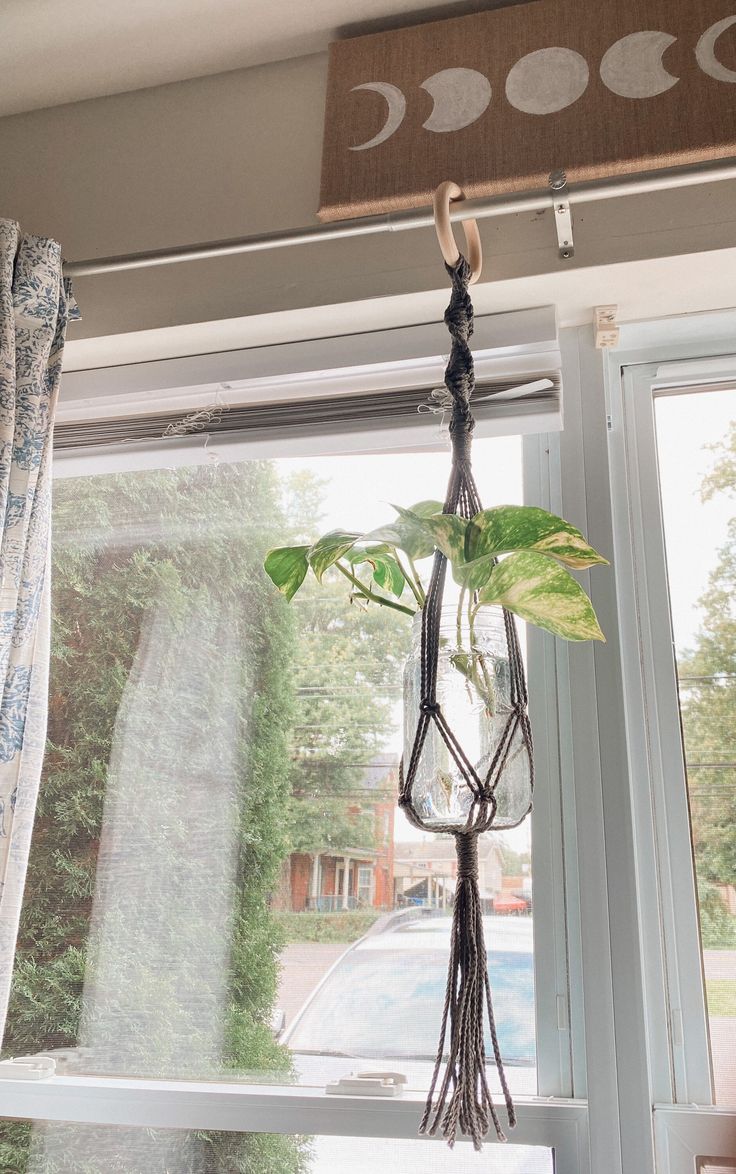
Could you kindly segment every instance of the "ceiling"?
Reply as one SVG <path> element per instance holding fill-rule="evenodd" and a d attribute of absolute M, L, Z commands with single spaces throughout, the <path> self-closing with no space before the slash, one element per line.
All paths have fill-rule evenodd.
<path fill-rule="evenodd" d="M 126 0 L 122 4 L 104 0 L 0 0 L 0 116 L 178 81 L 323 51 L 337 37 L 501 6 L 518 0 L 474 0 L 452 3 L 442 0 L 234 0 Z"/>

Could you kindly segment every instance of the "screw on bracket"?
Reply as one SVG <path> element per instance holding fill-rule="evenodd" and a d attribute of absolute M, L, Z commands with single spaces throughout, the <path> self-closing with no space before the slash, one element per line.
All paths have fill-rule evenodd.
<path fill-rule="evenodd" d="M 570 259 L 574 254 L 574 246 L 572 216 L 570 202 L 562 193 L 566 191 L 567 183 L 565 170 L 559 169 L 551 173 L 548 180 L 549 186 L 554 194 L 555 223 L 559 253 L 560 258 L 564 260 Z"/>

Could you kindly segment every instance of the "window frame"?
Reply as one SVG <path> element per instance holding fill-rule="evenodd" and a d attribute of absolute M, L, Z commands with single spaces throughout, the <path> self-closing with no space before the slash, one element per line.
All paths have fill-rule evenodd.
<path fill-rule="evenodd" d="M 715 1108 L 705 1112 L 685 1106 L 656 1105 L 654 1115 L 657 1158 L 662 1170 L 670 1174 L 702 1174 L 702 1161 L 718 1164 L 723 1162 L 736 1169 L 736 1117 L 732 1112 Z"/>
<path fill-rule="evenodd" d="M 736 312 L 731 311 L 672 322 L 641 324 L 624 332 L 624 349 L 606 357 L 606 404 L 611 464 L 611 484 L 629 764 L 636 815 L 636 865 L 639 876 L 638 899 L 645 981 L 646 1031 L 657 1167 L 664 1174 L 699 1174 L 699 1159 L 731 1158 L 736 1154 L 736 1109 L 713 1106 L 713 1088 L 696 891 L 667 576 L 666 551 L 657 460 L 654 402 L 657 395 L 736 382 Z"/>
<path fill-rule="evenodd" d="M 394 1098 L 331 1095 L 322 1090 L 299 1087 L 127 1079 L 105 1077 L 59 1076 L 37 1081 L 1 1078 L 4 1118 L 170 1129 L 184 1129 L 369 1138 L 374 1137 L 418 1140 L 417 1127 L 424 1105 L 424 1098 L 405 1094 Z M 556 1174 L 570 1174 L 578 1170 L 587 1172 L 587 1110 L 583 1101 L 519 1098 L 516 1102 L 518 1122 L 509 1144 L 554 1149 Z M 444 1144 L 442 1137 L 422 1138 L 425 1143 Z M 488 1146 L 502 1144 L 489 1135 Z"/>
<path fill-rule="evenodd" d="M 634 844 L 634 813 L 628 786 L 625 721 L 619 652 L 616 569 L 582 574 L 608 642 L 574 645 L 554 643 L 560 686 L 557 703 L 569 714 L 559 727 L 571 739 L 563 749 L 563 792 L 569 795 L 564 814 L 566 856 L 576 861 L 579 920 L 576 926 L 572 904 L 567 932 L 579 934 L 579 982 L 583 1011 L 584 1043 L 573 1046 L 577 1074 L 587 1082 L 591 1168 L 598 1174 L 654 1174 L 654 1144 L 646 1046 L 645 1016 Z M 595 548 L 609 555 L 613 548 L 604 357 L 595 347 L 591 327 L 570 327 L 560 333 L 565 401 L 565 430 L 548 440 L 554 492 L 549 506 L 581 529 Z"/>
<path fill-rule="evenodd" d="M 673 648 L 664 531 L 657 460 L 654 408 L 658 363 L 622 363 L 619 384 L 612 387 L 609 401 L 611 420 L 611 449 L 615 455 L 614 500 L 617 504 L 617 558 L 621 579 L 620 603 L 630 622 L 623 622 L 623 669 L 627 701 L 631 775 L 647 782 L 638 791 L 639 866 L 652 883 L 640 886 L 646 932 L 644 948 L 648 954 L 649 1020 L 653 1097 L 660 1102 L 713 1104 L 713 1092 L 703 976 L 700 958 L 698 912 L 691 844 L 686 775 L 682 753 L 676 666 Z M 658 609 L 648 605 L 651 598 L 659 600 Z"/>
<path fill-rule="evenodd" d="M 574 704 L 568 652 L 539 630 L 529 629 L 528 651 L 531 703 L 537 746 L 538 782 L 532 821 L 535 908 L 534 943 L 539 1096 L 515 1099 L 519 1121 L 510 1143 L 553 1147 L 559 1174 L 590 1174 L 585 1040 L 612 1039 L 612 1007 L 599 1004 L 592 1013 L 586 1008 L 582 985 L 580 918 L 598 922 L 600 907 L 586 909 L 578 890 L 577 853 L 580 805 L 575 797 L 578 752 L 570 729 Z M 98 1123 L 303 1133 L 415 1138 L 424 1100 L 416 1095 L 390 1099 L 327 1096 L 322 1089 L 211 1082 L 154 1081 L 56 1075 L 40 1081 L 19 1081 L 10 1074 L 0 1077 L 4 1115 L 41 1120 L 94 1121 Z M 523 438 L 524 496 L 561 512 L 561 446 L 558 434 L 527 434 Z M 591 1166 L 599 1174 L 616 1174 L 615 1159 L 610 1161 L 608 1138 L 600 1137 Z M 94 372 L 96 390 L 104 397 L 106 382 L 117 395 L 120 387 L 120 368 Z M 565 394 L 580 395 L 578 372 L 574 367 L 566 375 Z M 340 452 L 340 440 L 332 435 L 316 448 L 316 452 Z M 510 348 L 513 371 L 524 365 L 523 345 Z M 93 453 L 85 471 L 102 471 L 102 461 Z M 577 695 L 591 697 L 589 678 Z M 591 868 L 599 856 L 600 842 L 590 855 Z M 583 756 L 597 753 L 596 745 L 586 746 Z M 503 425 L 500 436 L 514 431 Z"/>

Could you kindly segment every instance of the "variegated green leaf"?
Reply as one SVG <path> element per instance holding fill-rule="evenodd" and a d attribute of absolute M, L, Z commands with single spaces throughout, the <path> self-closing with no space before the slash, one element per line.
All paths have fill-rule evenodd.
<path fill-rule="evenodd" d="M 264 568 L 275 585 L 286 597 L 290 602 L 301 585 L 307 573 L 309 565 L 307 557 L 309 546 L 299 546 L 273 549 L 267 553 L 264 563 Z"/>
<path fill-rule="evenodd" d="M 511 555 L 497 564 L 479 595 L 480 603 L 499 604 L 531 623 L 567 640 L 605 640 L 591 603 L 582 587 L 564 567 L 549 558 L 537 553 L 525 552 Z"/>
<path fill-rule="evenodd" d="M 317 578 L 321 582 L 324 574 L 335 562 L 349 551 L 360 537 L 358 533 L 351 533 L 337 529 L 329 532 L 323 536 L 309 548 L 307 557 L 309 564 L 312 568 Z"/>
<path fill-rule="evenodd" d="M 468 564 L 480 558 L 521 551 L 534 551 L 556 559 L 573 569 L 581 569 L 598 564 L 607 564 L 607 560 L 591 547 L 580 531 L 565 520 L 538 507 L 509 505 L 481 511 L 468 525 L 465 554 Z"/>
<path fill-rule="evenodd" d="M 374 566 L 373 578 L 376 584 L 397 598 L 401 597 L 405 583 L 405 578 L 395 558 L 389 555 L 380 555 L 370 559 Z"/>
<path fill-rule="evenodd" d="M 388 544 L 403 551 L 413 559 L 429 557 L 434 552 L 434 542 L 431 536 L 426 534 L 417 520 L 433 516 L 442 512 L 443 506 L 441 502 L 433 501 L 422 501 L 412 506 L 406 511 L 397 510 L 399 517 L 393 522 L 379 528 L 363 536 L 363 541 L 367 542 L 371 541 Z"/>
<path fill-rule="evenodd" d="M 403 592 L 405 584 L 405 577 L 396 559 L 386 544 L 366 549 L 361 547 L 355 546 L 344 556 L 353 567 L 358 567 L 364 564 L 370 566 L 374 582 L 380 587 L 399 598 Z"/>
<path fill-rule="evenodd" d="M 359 544 L 354 545 L 351 549 L 341 556 L 343 558 L 352 565 L 357 565 L 378 556 L 392 553 L 392 547 L 386 543 L 381 543 L 374 545 L 364 546 L 365 537 L 362 537 Z"/>
<path fill-rule="evenodd" d="M 493 571 L 495 564 L 494 556 L 485 556 L 467 563 L 463 562 L 453 563 L 453 575 L 456 581 L 470 591 L 480 591 L 488 581 Z"/>
<path fill-rule="evenodd" d="M 415 524 L 452 563 L 464 561 L 466 529 L 468 524 L 466 520 L 454 514 L 441 513 L 433 516 L 422 517 L 408 510 L 401 510 L 395 506 L 402 519 L 407 520 Z"/>

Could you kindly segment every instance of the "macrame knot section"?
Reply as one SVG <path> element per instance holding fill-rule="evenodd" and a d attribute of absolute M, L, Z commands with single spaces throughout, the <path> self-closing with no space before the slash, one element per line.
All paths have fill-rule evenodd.
<path fill-rule="evenodd" d="M 426 699 L 421 701 L 419 706 L 421 713 L 428 715 L 438 715 L 440 712 L 440 706 L 439 702 Z"/>
<path fill-rule="evenodd" d="M 456 846 L 458 878 L 465 878 L 478 879 L 478 842 L 476 833 L 457 833 L 456 838 Z"/>
<path fill-rule="evenodd" d="M 470 400 L 474 387 L 474 364 L 468 341 L 473 333 L 474 312 L 468 289 L 468 284 L 471 272 L 467 261 L 461 256 L 456 266 L 445 266 L 452 281 L 451 299 L 445 312 L 444 320 L 453 341 L 448 364 L 445 373 L 445 384 L 453 399 L 453 413 L 450 429 L 455 459 L 464 463 L 468 461 L 470 445 L 474 423 L 470 408 Z"/>

